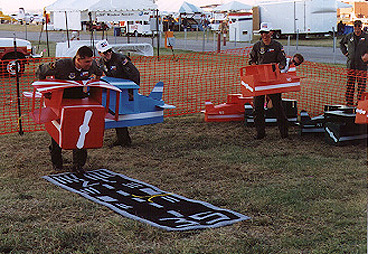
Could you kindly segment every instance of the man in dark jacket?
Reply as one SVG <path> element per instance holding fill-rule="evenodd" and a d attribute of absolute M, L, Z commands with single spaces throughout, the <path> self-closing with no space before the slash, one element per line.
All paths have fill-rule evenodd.
<path fill-rule="evenodd" d="M 347 58 L 348 78 L 347 82 L 346 99 L 346 105 L 353 106 L 354 104 L 355 83 L 357 80 L 358 86 L 358 95 L 357 97 L 358 101 L 362 99 L 362 94 L 365 92 L 367 75 L 367 63 L 362 58 L 368 51 L 368 35 L 362 31 L 362 23 L 359 19 L 354 22 L 354 32 L 351 33 L 343 37 L 340 42 L 340 47 L 341 51 Z"/>
<path fill-rule="evenodd" d="M 53 76 L 55 79 L 70 80 L 77 80 L 75 81 L 86 80 L 94 77 L 98 78 L 104 74 L 97 65 L 93 58 L 93 53 L 92 49 L 86 46 L 81 46 L 78 50 L 74 58 L 68 58 L 60 59 L 53 63 L 40 65 L 35 75 L 40 79 L 44 79 L 49 76 Z M 61 170 L 63 166 L 61 151 L 62 150 L 56 141 L 51 137 L 50 153 L 53 166 L 55 170 Z M 87 157 L 87 149 L 77 149 L 73 151 L 73 170 L 77 172 L 83 172 L 83 166 L 85 165 Z M 68 88 L 64 90 L 63 98 L 78 99 L 87 97 L 88 95 L 87 91 L 84 91 L 83 88 L 76 87 L 74 88 Z"/>
<path fill-rule="evenodd" d="M 272 38 L 273 31 L 269 23 L 262 22 L 259 32 L 261 35 L 261 40 L 255 43 L 251 51 L 250 56 L 249 64 L 254 65 L 276 63 L 274 64 L 279 64 L 279 68 L 282 69 L 286 66 L 286 59 L 283 47 L 280 43 Z M 264 107 L 265 99 L 265 95 L 254 96 L 254 120 L 257 133 L 254 139 L 263 139 L 265 136 L 265 112 Z M 277 119 L 278 126 L 282 138 L 288 138 L 288 121 L 285 114 L 282 104 L 281 92 L 276 94 L 270 94 L 268 95 L 272 101 L 275 111 Z"/>
<path fill-rule="evenodd" d="M 112 47 L 106 40 L 102 40 L 96 43 L 96 48 L 98 52 L 101 57 L 98 62 L 99 66 L 104 70 L 105 75 L 111 77 L 128 79 L 134 82 L 138 85 L 140 85 L 140 74 L 137 68 L 134 66 L 129 57 L 122 54 L 113 52 Z M 113 146 L 119 145 L 124 146 L 131 146 L 131 140 L 128 129 L 127 127 L 122 127 L 120 128 L 116 128 L 117 140 L 113 144 Z"/>

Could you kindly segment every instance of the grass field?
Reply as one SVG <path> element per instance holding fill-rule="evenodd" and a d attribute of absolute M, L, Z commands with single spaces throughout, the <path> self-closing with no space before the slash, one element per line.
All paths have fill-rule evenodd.
<path fill-rule="evenodd" d="M 183 232 L 168 232 L 120 216 L 110 210 L 47 182 L 41 176 L 52 174 L 48 151 L 49 137 L 45 132 L 27 133 L 22 136 L 15 134 L 0 136 L 0 182 L 2 189 L 0 196 L 0 253 L 305 253 L 366 253 L 366 146 L 361 144 L 339 147 L 327 145 L 320 136 L 298 136 L 296 127 L 291 129 L 291 139 L 281 140 L 275 127 L 267 128 L 267 138 L 263 141 L 253 141 L 254 128 L 238 123 L 205 123 L 202 115 L 193 114 L 189 116 L 166 118 L 162 124 L 129 128 L 134 143 L 131 148 L 109 147 L 116 135 L 113 130 L 106 131 L 104 148 L 90 150 L 86 168 L 91 169 L 106 168 L 153 185 L 161 189 L 194 199 L 200 200 L 250 216 L 252 219 L 221 228 Z M 71 153 L 64 150 L 65 166 L 71 166 Z"/>

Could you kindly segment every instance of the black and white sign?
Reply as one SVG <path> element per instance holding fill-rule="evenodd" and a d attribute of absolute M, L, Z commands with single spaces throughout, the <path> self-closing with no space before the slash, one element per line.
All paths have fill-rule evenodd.
<path fill-rule="evenodd" d="M 141 221 L 166 230 L 186 230 L 218 227 L 227 225 L 251 218 L 227 209 L 222 209 L 205 202 L 190 199 L 171 193 L 163 191 L 151 185 L 145 183 L 105 169 L 98 169 L 100 170 L 89 171 L 83 174 L 76 174 L 70 172 L 47 176 L 43 178 L 59 186 L 105 206 L 126 217 Z"/>

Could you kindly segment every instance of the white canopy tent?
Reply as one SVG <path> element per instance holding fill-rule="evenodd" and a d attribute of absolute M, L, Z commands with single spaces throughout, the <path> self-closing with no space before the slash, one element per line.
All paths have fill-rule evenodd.
<path fill-rule="evenodd" d="M 50 12 L 50 17 L 53 24 L 53 28 L 56 29 L 66 30 L 66 21 L 68 24 L 68 29 L 75 30 L 81 30 L 81 21 L 89 21 L 88 12 L 90 6 L 100 0 L 58 0 L 50 5 L 46 7 L 46 10 Z"/>
<path fill-rule="evenodd" d="M 94 17 L 99 21 L 108 22 L 112 22 L 125 21 L 129 18 L 132 20 L 143 20 L 147 21 L 147 17 L 151 16 L 152 10 L 156 10 L 158 8 L 157 5 L 152 2 L 152 0 L 110 0 L 108 1 L 104 0 L 100 0 L 89 8 L 94 14 Z"/>
<path fill-rule="evenodd" d="M 53 23 L 54 29 L 59 29 L 66 30 L 66 19 L 67 17 L 68 29 L 75 30 L 81 30 L 81 22 L 89 20 L 88 12 L 92 11 L 93 12 L 99 11 L 100 12 L 109 12 L 116 11 L 116 12 L 128 10 L 153 10 L 158 8 L 157 5 L 152 2 L 152 0 L 94 0 L 58 0 L 45 8 L 51 13 L 51 19 Z M 111 15 L 112 20 L 115 15 Z"/>
<path fill-rule="evenodd" d="M 108 1 L 104 0 L 101 0 L 90 6 L 89 10 L 94 11 L 114 11 L 135 10 L 154 10 L 158 8 L 157 5 L 152 2 L 152 0 L 112 0 Z"/>
<path fill-rule="evenodd" d="M 221 5 L 213 9 L 216 11 L 233 11 L 248 10 L 252 9 L 252 6 L 247 4 L 245 4 L 241 2 L 235 1 L 231 1 L 231 2 Z"/>
<path fill-rule="evenodd" d="M 179 13 L 203 13 L 204 11 L 200 8 L 196 6 L 195 5 L 184 1 L 180 8 L 179 9 Z"/>

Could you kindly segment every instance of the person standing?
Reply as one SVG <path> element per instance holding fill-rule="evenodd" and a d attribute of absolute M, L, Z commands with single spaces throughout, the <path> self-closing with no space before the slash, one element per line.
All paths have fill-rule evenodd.
<path fill-rule="evenodd" d="M 55 79 L 68 80 L 77 80 L 75 81 L 85 80 L 93 78 L 98 78 L 104 74 L 97 65 L 93 58 L 93 53 L 92 49 L 86 46 L 83 46 L 78 49 L 74 58 L 66 58 L 60 59 L 55 62 L 47 64 L 43 64 L 39 66 L 36 72 L 36 76 L 40 79 L 44 79 L 49 76 L 53 76 Z M 52 163 L 55 170 L 63 170 L 62 150 L 56 141 L 51 137 L 51 144 L 49 147 Z M 84 172 L 83 167 L 85 165 L 87 157 L 87 149 L 75 149 L 73 152 L 73 171 L 78 172 Z M 75 87 L 73 88 L 68 88 L 64 90 L 63 98 L 74 99 L 78 99 L 88 97 L 88 92 L 81 87 Z"/>
<path fill-rule="evenodd" d="M 138 70 L 131 61 L 131 60 L 128 56 L 118 53 L 113 52 L 112 47 L 107 40 L 101 40 L 95 45 L 98 52 L 101 57 L 98 61 L 98 65 L 102 68 L 106 76 L 111 77 L 128 79 L 134 82 L 138 85 L 140 85 L 140 74 Z M 113 144 L 113 146 L 121 145 L 122 146 L 131 146 L 132 141 L 131 140 L 128 129 L 127 127 L 123 127 L 119 128 L 116 128 L 117 140 Z"/>
<path fill-rule="evenodd" d="M 367 62 L 364 56 L 368 51 L 368 35 L 362 31 L 362 22 L 359 20 L 354 20 L 354 31 L 351 33 L 343 37 L 340 42 L 340 49 L 343 54 L 347 57 L 347 66 L 348 70 L 347 81 L 347 87 L 345 95 L 346 105 L 349 106 L 354 106 L 354 102 L 355 84 L 357 81 L 357 101 L 361 100 L 362 95 L 365 91 L 366 87 L 367 73 Z"/>
<path fill-rule="evenodd" d="M 345 28 L 345 24 L 343 24 L 342 20 L 340 20 L 337 26 L 337 32 L 338 36 L 342 36 L 344 33 Z"/>
<path fill-rule="evenodd" d="M 261 35 L 261 40 L 254 44 L 250 53 L 249 65 L 271 64 L 272 63 L 279 64 L 279 69 L 283 69 L 286 65 L 286 59 L 283 47 L 277 40 L 272 39 L 273 32 L 270 24 L 266 22 L 262 22 L 259 32 Z M 261 95 L 259 96 L 255 96 L 253 100 L 254 108 L 254 121 L 256 130 L 256 134 L 255 139 L 262 139 L 266 136 L 265 129 L 265 112 L 264 107 L 265 99 L 265 95 Z M 280 131 L 281 138 L 288 138 L 288 121 L 285 114 L 282 104 L 281 92 L 276 94 L 269 94 L 268 96 L 272 101 L 273 105 L 276 115 L 278 127 Z"/>

